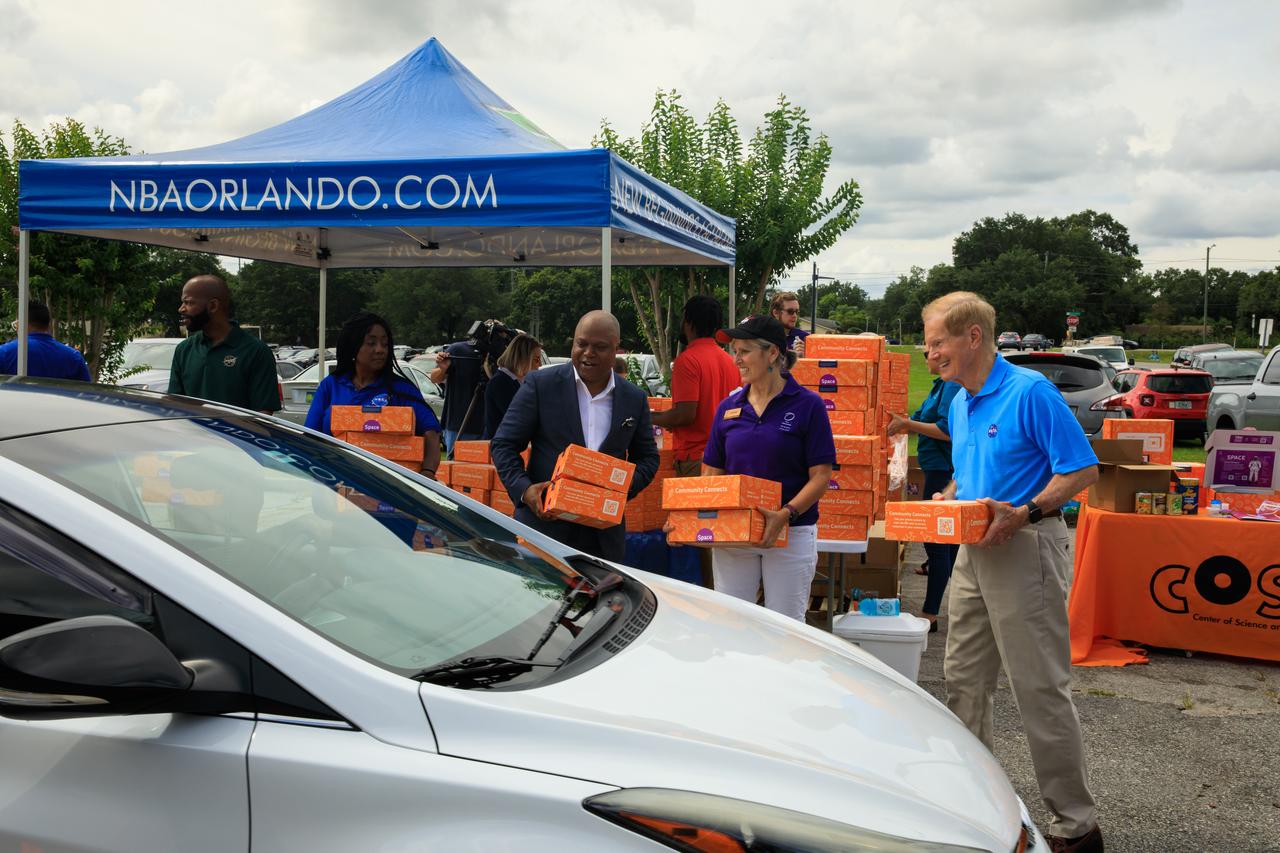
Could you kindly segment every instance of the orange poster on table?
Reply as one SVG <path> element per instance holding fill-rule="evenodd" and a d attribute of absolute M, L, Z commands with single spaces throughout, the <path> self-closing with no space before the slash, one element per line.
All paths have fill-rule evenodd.
<path fill-rule="evenodd" d="M 1111 666 L 1146 662 L 1146 650 L 1121 645 L 1121 641 L 1267 660 L 1280 660 L 1280 524 L 1202 516 L 1149 516 L 1083 508 L 1077 528 L 1075 567 L 1069 602 L 1072 664 L 1090 666 Z"/>
<path fill-rule="evenodd" d="M 1145 461 L 1152 464 L 1171 465 L 1174 439 L 1174 422 L 1168 419 L 1131 419 L 1109 418 L 1102 421 L 1102 439 L 1123 439 L 1142 440 Z"/>

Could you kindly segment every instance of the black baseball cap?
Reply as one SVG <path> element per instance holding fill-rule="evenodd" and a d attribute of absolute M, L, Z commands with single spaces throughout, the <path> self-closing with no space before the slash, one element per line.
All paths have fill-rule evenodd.
<path fill-rule="evenodd" d="M 746 340 L 761 339 L 776 345 L 780 351 L 787 351 L 787 333 L 780 321 L 770 315 L 758 315 L 749 317 L 737 326 L 720 330 L 716 334 L 716 340 L 722 344 L 729 344 L 732 339 L 742 339 Z"/>

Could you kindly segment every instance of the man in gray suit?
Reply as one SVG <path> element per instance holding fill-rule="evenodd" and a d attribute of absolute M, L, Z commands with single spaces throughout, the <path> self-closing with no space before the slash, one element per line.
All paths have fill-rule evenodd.
<path fill-rule="evenodd" d="M 625 551 L 625 533 L 622 523 L 604 530 L 550 518 L 542 512 L 542 499 L 560 452 L 573 443 L 634 463 L 637 467 L 628 498 L 651 483 L 659 464 L 646 393 L 613 373 L 615 355 L 620 342 L 620 327 L 615 317 L 606 311 L 592 311 L 581 318 L 576 328 L 569 363 L 528 373 L 490 443 L 491 456 L 503 485 L 516 507 L 516 519 L 575 549 L 612 561 L 622 561 Z M 527 471 L 519 455 L 530 444 L 532 448 Z"/>

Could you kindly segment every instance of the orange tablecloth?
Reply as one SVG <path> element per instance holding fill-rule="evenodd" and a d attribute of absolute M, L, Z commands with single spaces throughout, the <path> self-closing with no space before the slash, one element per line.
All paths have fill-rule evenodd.
<path fill-rule="evenodd" d="M 1072 663 L 1079 665 L 1105 666 L 1147 662 L 1145 651 L 1120 645 L 1120 639 L 1158 647 L 1210 652 L 1260 659 L 1280 660 L 1280 524 L 1194 516 L 1169 517 L 1117 513 L 1082 507 L 1077 529 L 1074 577 L 1069 602 Z"/>

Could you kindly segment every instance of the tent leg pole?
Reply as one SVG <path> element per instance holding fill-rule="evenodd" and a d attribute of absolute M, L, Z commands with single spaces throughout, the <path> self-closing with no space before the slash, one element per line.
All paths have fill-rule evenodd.
<path fill-rule="evenodd" d="M 736 326 L 736 266 L 730 265 L 728 275 L 728 327 Z"/>
<path fill-rule="evenodd" d="M 22 229 L 19 233 L 18 307 L 17 376 L 26 376 L 28 370 L 29 338 L 29 312 L 30 290 L 29 274 L 30 232 Z"/>
<path fill-rule="evenodd" d="M 602 294 L 601 298 L 602 310 L 611 312 L 611 287 L 612 271 L 611 248 L 611 227 L 606 226 L 601 229 L 601 278 Z"/>
<path fill-rule="evenodd" d="M 327 323 L 327 268 L 322 265 L 319 271 L 319 318 L 317 360 L 319 367 L 318 375 L 321 381 L 326 377 L 325 369 L 326 358 L 325 353 L 326 346 L 325 335 Z"/>

